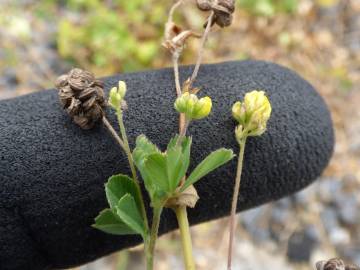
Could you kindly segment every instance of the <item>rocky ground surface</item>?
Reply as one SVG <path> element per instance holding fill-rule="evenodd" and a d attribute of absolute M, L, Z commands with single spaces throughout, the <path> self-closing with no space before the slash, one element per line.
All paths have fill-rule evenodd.
<path fill-rule="evenodd" d="M 272 269 L 311 269 L 317 260 L 338 256 L 345 260 L 360 265 L 360 109 L 360 4 L 358 0 L 348 1 L 341 1 L 330 7 L 316 8 L 312 1 L 302 0 L 295 17 L 281 16 L 270 19 L 252 16 L 240 11 L 236 14 L 234 25 L 225 32 L 215 31 L 209 41 L 213 49 L 205 51 L 206 62 L 212 62 L 249 57 L 277 62 L 294 69 L 311 82 L 320 92 L 330 107 L 336 130 L 336 145 L 333 159 L 322 177 L 312 185 L 301 192 L 282 200 L 247 211 L 239 215 L 239 223 L 235 253 L 234 269 L 249 269 L 253 270 Z M 30 10 L 35 1 L 18 1 L 24 10 L 20 12 L 12 8 L 9 1 L 1 1 L 4 5 L 1 12 L 0 26 L 0 100 L 36 90 L 49 88 L 57 75 L 62 73 L 72 66 L 59 56 L 56 46 L 56 23 L 50 20 L 37 17 Z M 226 255 L 226 219 L 195 226 L 192 231 L 194 238 L 195 254 L 199 269 L 225 269 Z M 97 269 L 143 269 L 139 247 L 109 257 L 80 268 L 84 270 Z M 176 232 L 160 238 L 158 249 L 157 270 L 168 269 L 183 269 L 181 261 L 181 248 L 172 241 L 178 236 Z"/>

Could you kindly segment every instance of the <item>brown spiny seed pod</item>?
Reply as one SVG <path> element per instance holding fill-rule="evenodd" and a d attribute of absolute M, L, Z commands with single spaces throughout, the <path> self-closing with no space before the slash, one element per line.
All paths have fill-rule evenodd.
<path fill-rule="evenodd" d="M 212 24 L 216 24 L 215 23 L 221 27 L 225 27 L 231 25 L 232 21 L 232 14 L 235 10 L 235 1 L 233 0 L 197 0 L 197 5 L 200 10 L 204 11 L 208 11 L 213 10 L 214 14 L 213 21 L 212 19 Z"/>
<path fill-rule="evenodd" d="M 360 267 L 354 264 L 348 264 L 350 265 L 346 265 L 345 270 L 360 270 Z"/>
<path fill-rule="evenodd" d="M 320 261 L 316 263 L 316 269 L 319 270 L 345 270 L 345 266 L 344 262 L 340 259 L 336 258 L 331 259 L 326 261 Z"/>
<path fill-rule="evenodd" d="M 95 79 L 94 75 L 90 72 L 75 68 L 67 74 L 62 75 L 56 80 L 55 85 L 59 92 L 60 101 L 63 107 L 71 117 L 75 123 L 84 129 L 90 129 L 94 126 L 96 122 L 102 119 L 106 105 L 105 97 L 103 89 L 103 83 L 100 81 Z"/>

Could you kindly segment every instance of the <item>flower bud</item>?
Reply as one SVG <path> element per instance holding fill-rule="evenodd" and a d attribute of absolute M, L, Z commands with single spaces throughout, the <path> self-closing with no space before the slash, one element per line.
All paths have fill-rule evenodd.
<path fill-rule="evenodd" d="M 245 124 L 245 108 L 240 101 L 238 101 L 233 105 L 232 110 L 232 114 L 235 120 L 241 124 Z"/>
<path fill-rule="evenodd" d="M 244 130 L 242 125 L 238 125 L 235 129 L 235 136 L 238 142 L 241 142 L 239 141 L 243 138 L 244 134 Z"/>
<path fill-rule="evenodd" d="M 255 90 L 246 94 L 243 103 L 239 102 L 239 101 L 234 104 L 232 108 L 232 114 L 235 119 L 239 124 L 243 126 L 249 136 L 258 136 L 264 133 L 266 129 L 266 124 L 270 117 L 271 113 L 271 105 L 268 99 L 265 95 L 264 91 L 259 91 Z"/>
<path fill-rule="evenodd" d="M 121 105 L 125 96 L 127 90 L 126 83 L 123 81 L 119 81 L 118 83 L 118 87 L 114 87 L 110 90 L 109 95 L 109 103 L 114 109 L 118 109 L 121 108 Z"/>
<path fill-rule="evenodd" d="M 194 94 L 190 94 L 189 92 L 184 92 L 181 96 L 177 98 L 174 104 L 175 109 L 180 113 L 184 113 L 187 119 L 189 120 L 196 119 L 196 120 L 201 119 L 205 117 L 210 113 L 212 106 L 212 102 L 210 98 L 209 97 L 205 97 L 200 99 Z"/>
<path fill-rule="evenodd" d="M 205 97 L 200 99 L 199 99 L 197 103 L 195 104 L 192 116 L 193 119 L 200 119 L 204 118 L 210 114 L 212 106 L 212 101 L 210 97 Z"/>
<path fill-rule="evenodd" d="M 118 86 L 118 91 L 122 99 L 124 98 L 126 93 L 127 89 L 126 83 L 123 81 L 119 81 Z"/>

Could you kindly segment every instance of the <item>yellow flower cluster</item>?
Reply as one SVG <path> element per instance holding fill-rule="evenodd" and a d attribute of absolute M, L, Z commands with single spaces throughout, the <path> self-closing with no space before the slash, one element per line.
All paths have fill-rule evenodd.
<path fill-rule="evenodd" d="M 109 104 L 115 109 L 119 109 L 121 106 L 121 104 L 125 96 L 127 89 L 126 83 L 123 81 L 119 81 L 118 83 L 118 87 L 114 87 L 110 90 L 109 97 Z"/>
<path fill-rule="evenodd" d="M 196 120 L 201 119 L 207 116 L 208 116 L 211 111 L 212 105 L 212 101 L 210 97 L 204 97 L 199 99 L 195 94 L 191 94 L 188 92 L 184 92 L 181 96 L 177 98 L 174 104 L 175 109 L 180 113 L 184 113 L 187 119 L 190 120 Z"/>
<path fill-rule="evenodd" d="M 272 109 L 269 100 L 265 95 L 264 91 L 259 91 L 255 90 L 251 92 L 245 94 L 244 102 L 239 101 L 234 104 L 232 108 L 232 114 L 235 119 L 239 124 L 236 128 L 235 133 L 238 140 L 242 139 L 245 136 L 258 136 L 264 133 L 266 129 L 267 122 L 270 117 Z"/>

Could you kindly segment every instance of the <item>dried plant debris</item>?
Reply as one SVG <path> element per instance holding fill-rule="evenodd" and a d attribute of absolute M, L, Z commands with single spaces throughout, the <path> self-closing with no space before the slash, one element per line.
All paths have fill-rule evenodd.
<path fill-rule="evenodd" d="M 319 270 L 360 270 L 360 269 L 358 266 L 351 264 L 345 264 L 344 261 L 338 258 L 334 258 L 326 261 L 320 261 L 316 263 L 316 269 Z"/>
<path fill-rule="evenodd" d="M 106 105 L 105 97 L 103 89 L 103 83 L 100 81 L 95 79 L 94 75 L 90 72 L 78 68 L 74 68 L 67 74 L 61 75 L 56 81 L 55 85 L 59 92 L 60 101 L 63 107 L 72 118 L 74 122 L 84 129 L 91 129 L 104 115 L 104 109 Z"/>
<path fill-rule="evenodd" d="M 222 27 L 226 27 L 231 25 L 232 21 L 232 14 L 234 13 L 235 9 L 235 1 L 233 0 L 197 0 L 197 5 L 200 10 L 205 11 L 212 11 L 214 12 L 214 16 L 212 21 L 212 25 L 216 23 L 218 26 Z"/>

